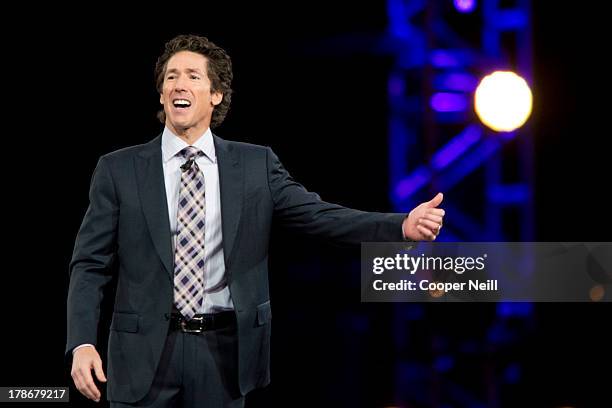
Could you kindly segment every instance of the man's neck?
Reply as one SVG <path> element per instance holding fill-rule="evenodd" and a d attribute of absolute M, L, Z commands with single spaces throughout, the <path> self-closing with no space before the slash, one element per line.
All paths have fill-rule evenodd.
<path fill-rule="evenodd" d="M 187 144 L 192 145 L 198 141 L 205 133 L 208 127 L 207 125 L 204 129 L 198 128 L 193 127 L 184 129 L 178 129 L 174 128 L 171 124 L 167 123 L 166 122 L 166 126 L 178 137 L 187 143 Z"/>

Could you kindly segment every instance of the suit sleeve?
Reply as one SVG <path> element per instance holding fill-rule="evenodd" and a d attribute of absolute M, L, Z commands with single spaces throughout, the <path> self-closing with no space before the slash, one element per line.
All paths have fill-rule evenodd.
<path fill-rule="evenodd" d="M 358 245 L 362 242 L 403 242 L 402 223 L 406 214 L 368 212 L 352 209 L 323 201 L 318 194 L 308 191 L 291 177 L 272 150 L 267 148 L 267 162 L 268 182 L 274 205 L 274 216 L 283 226 L 301 233 L 320 238 L 330 243 L 345 246 Z"/>
<path fill-rule="evenodd" d="M 109 167 L 103 156 L 97 164 L 92 180 L 89 193 L 89 205 L 77 235 L 74 249 L 69 268 L 70 279 L 67 302 L 67 337 L 66 354 L 70 353 L 75 346 L 87 343 L 96 345 L 101 302 L 104 288 L 112 279 L 112 270 L 111 266 L 116 256 L 116 243 L 119 209 L 117 197 Z"/>

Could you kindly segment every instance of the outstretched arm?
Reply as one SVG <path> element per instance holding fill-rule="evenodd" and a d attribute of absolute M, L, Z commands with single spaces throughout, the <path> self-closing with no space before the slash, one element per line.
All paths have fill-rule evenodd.
<path fill-rule="evenodd" d="M 428 223 L 443 216 L 443 210 L 435 209 L 435 202 L 424 203 L 411 212 L 408 216 L 404 214 L 369 212 L 352 209 L 323 201 L 318 194 L 308 191 L 300 184 L 295 181 L 282 165 L 272 150 L 267 149 L 268 183 L 273 200 L 275 217 L 280 220 L 282 225 L 299 232 L 318 237 L 335 244 L 352 245 L 357 245 L 362 242 L 395 241 L 429 239 L 430 235 L 423 228 L 431 232 L 431 228 Z"/>

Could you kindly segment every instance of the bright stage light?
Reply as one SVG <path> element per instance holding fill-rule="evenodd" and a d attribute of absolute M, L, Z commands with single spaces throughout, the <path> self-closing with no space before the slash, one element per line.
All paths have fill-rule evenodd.
<path fill-rule="evenodd" d="M 468 13 L 473 11 L 476 5 L 476 0 L 454 0 L 454 5 L 457 10 L 462 13 Z"/>
<path fill-rule="evenodd" d="M 513 72 L 507 71 L 496 71 L 482 79 L 475 92 L 475 109 L 478 116 L 483 123 L 495 131 L 512 131 L 523 125 L 530 115 L 532 108 L 532 94 L 530 89 L 525 80 Z"/>

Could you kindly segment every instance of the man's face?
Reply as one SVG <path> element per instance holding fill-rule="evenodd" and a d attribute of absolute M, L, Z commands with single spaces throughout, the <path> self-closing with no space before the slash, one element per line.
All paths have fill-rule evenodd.
<path fill-rule="evenodd" d="M 210 123 L 214 106 L 218 105 L 222 99 L 222 93 L 211 93 L 211 84 L 207 74 L 207 58 L 200 54 L 188 51 L 182 51 L 173 55 L 167 62 L 160 102 L 164 107 L 166 118 L 166 125 L 177 134 L 181 134 L 188 130 L 202 134 L 208 127 Z"/>

